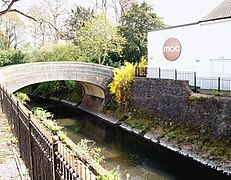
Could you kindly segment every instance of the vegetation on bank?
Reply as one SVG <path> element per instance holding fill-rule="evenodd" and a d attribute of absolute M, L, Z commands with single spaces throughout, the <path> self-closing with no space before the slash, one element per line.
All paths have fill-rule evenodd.
<path fill-rule="evenodd" d="M 115 77 L 112 83 L 109 85 L 111 94 L 113 95 L 104 109 L 103 112 L 116 118 L 120 120 L 120 122 L 124 123 L 135 129 L 139 129 L 142 135 L 148 133 L 155 134 L 159 140 L 163 139 L 175 144 L 177 145 L 179 149 L 185 148 L 202 155 L 211 160 L 216 160 L 222 162 L 231 161 L 231 148 L 230 139 L 215 138 L 209 130 L 202 129 L 198 130 L 188 126 L 182 123 L 177 125 L 173 124 L 170 119 L 167 119 L 162 116 L 153 116 L 146 112 L 134 109 L 129 102 L 130 95 L 129 88 L 131 87 L 131 83 L 134 81 L 130 76 L 130 72 L 128 69 L 126 72 L 126 66 L 116 70 L 114 74 Z M 195 101 L 199 101 L 210 98 L 209 96 L 193 94 L 189 98 L 189 102 Z M 126 97 L 120 98 L 121 95 L 125 95 Z M 115 90 L 119 91 L 117 94 Z M 128 79 L 132 79 L 131 81 Z"/>
<path fill-rule="evenodd" d="M 57 81 L 45 82 L 37 84 L 32 85 L 24 88 L 19 91 L 21 92 L 37 96 L 48 97 L 46 98 L 52 97 L 78 103 L 81 101 L 83 95 L 83 91 L 82 86 L 78 83 L 74 81 L 69 80 L 67 81 Z"/>
<path fill-rule="evenodd" d="M 60 141 L 68 147 L 76 156 L 82 160 L 86 163 L 87 163 L 95 169 L 99 179 L 104 180 L 117 180 L 121 179 L 120 174 L 115 170 L 107 170 L 101 171 L 101 164 L 104 160 L 104 158 L 101 154 L 101 149 L 94 146 L 95 142 L 91 140 L 83 139 L 77 144 L 75 144 L 68 138 L 66 134 L 62 129 L 62 127 L 58 125 L 54 119 L 53 120 L 54 115 L 40 107 L 34 107 L 32 110 L 33 114 L 46 128 L 50 130 L 53 135 L 57 135 L 58 136 Z M 19 92 L 21 93 L 16 93 L 16 96 L 19 100 L 21 102 L 24 104 L 31 100 L 29 98 L 26 94 Z"/>
<path fill-rule="evenodd" d="M 120 120 L 121 123 L 124 123 L 135 129 L 139 129 L 142 136 L 147 133 L 156 135 L 158 140 L 166 140 L 173 144 L 177 145 L 180 150 L 184 148 L 201 155 L 205 157 L 210 160 L 214 160 L 222 162 L 231 162 L 231 145 L 229 139 L 215 138 L 209 130 L 201 129 L 198 132 L 198 129 L 194 129 L 189 127 L 184 124 L 175 125 L 163 117 L 150 115 L 149 116 L 147 112 L 143 112 L 132 108 L 126 110 L 126 111 L 122 108 L 116 106 L 114 101 L 112 99 L 104 109 L 103 112 L 111 116 L 113 116 Z"/>

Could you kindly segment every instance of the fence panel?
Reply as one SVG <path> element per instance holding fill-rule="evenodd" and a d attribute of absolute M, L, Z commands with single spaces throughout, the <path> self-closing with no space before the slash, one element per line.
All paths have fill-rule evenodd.
<path fill-rule="evenodd" d="M 52 145 L 43 135 L 39 130 L 33 123 L 31 120 L 29 124 L 31 147 L 32 159 L 33 177 L 35 177 L 39 179 L 49 180 L 52 176 L 53 178 L 53 172 L 52 153 Z"/>
<path fill-rule="evenodd" d="M 171 69 L 166 69 L 162 70 L 164 69 L 159 69 L 159 71 L 160 77 L 158 78 L 167 79 L 175 79 L 175 70 Z"/>
<path fill-rule="evenodd" d="M 13 132 L 18 139 L 18 143 L 20 151 L 21 156 L 23 160 L 29 169 L 31 178 L 35 180 L 53 180 L 51 179 L 57 180 L 61 179 L 66 180 L 73 180 L 77 179 L 86 180 L 95 180 L 98 178 L 92 172 L 89 167 L 79 160 L 76 160 L 76 156 L 67 148 L 61 143 L 53 143 L 52 138 L 50 134 L 46 128 L 37 120 L 31 116 L 28 110 L 16 100 L 0 86 L 0 98 L 2 111 L 6 115 Z M 61 147 L 61 151 L 59 147 Z"/>
<path fill-rule="evenodd" d="M 159 69 L 157 68 L 148 68 L 147 71 L 147 77 L 150 78 L 159 78 Z"/>
<path fill-rule="evenodd" d="M 194 80 L 195 80 L 194 76 L 194 72 L 179 71 L 177 73 L 177 80 L 188 80 L 189 81 L 189 85 L 192 86 L 194 86 Z"/>
<path fill-rule="evenodd" d="M 231 92 L 231 81 L 230 77 L 205 77 L 197 76 L 195 72 L 179 71 L 171 69 L 152 68 L 148 68 L 147 71 L 147 77 L 150 78 L 172 79 L 179 80 L 185 80 L 189 81 L 189 84 L 194 92 L 198 92 L 208 94 L 217 95 L 221 95 L 230 96 Z"/>

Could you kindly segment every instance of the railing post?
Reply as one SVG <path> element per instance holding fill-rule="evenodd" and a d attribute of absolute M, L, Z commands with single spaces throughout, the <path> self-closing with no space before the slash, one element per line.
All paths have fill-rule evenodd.
<path fill-rule="evenodd" d="M 177 69 L 175 69 L 175 80 L 177 80 Z"/>
<path fill-rule="evenodd" d="M 197 83 L 196 80 L 197 82 L 196 76 L 196 72 L 194 72 L 194 92 L 197 92 L 197 88 L 196 85 L 197 87 Z"/>
<path fill-rule="evenodd" d="M 17 99 L 16 104 L 17 107 L 16 108 L 17 113 L 16 111 L 17 115 L 18 116 L 14 119 L 18 122 L 18 138 L 20 153 L 21 158 L 22 156 L 22 149 L 21 134 L 21 124 L 19 110 L 20 112 L 19 107 L 19 102 Z"/>
<path fill-rule="evenodd" d="M 57 180 L 58 178 L 58 176 L 56 176 L 56 172 L 58 163 L 57 161 L 56 154 L 54 153 L 58 152 L 58 136 L 53 136 L 52 139 L 52 162 L 53 176 L 53 180 Z"/>
<path fill-rule="evenodd" d="M 218 97 L 220 94 L 220 77 L 218 77 Z"/>
<path fill-rule="evenodd" d="M 159 66 L 159 78 L 161 78 L 161 68 Z"/>
<path fill-rule="evenodd" d="M 0 106 L 2 109 L 2 100 L 3 102 L 2 93 L 2 87 L 0 83 Z"/>
<path fill-rule="evenodd" d="M 34 176 L 33 161 L 33 155 L 32 148 L 33 150 L 32 140 L 33 136 L 32 138 L 31 123 L 31 112 L 29 112 L 28 115 L 28 126 L 29 130 L 28 128 L 29 134 L 29 146 L 28 151 L 29 149 L 30 161 L 29 159 L 30 165 L 29 163 L 30 169 L 30 178 L 33 180 L 37 178 L 35 177 Z"/>

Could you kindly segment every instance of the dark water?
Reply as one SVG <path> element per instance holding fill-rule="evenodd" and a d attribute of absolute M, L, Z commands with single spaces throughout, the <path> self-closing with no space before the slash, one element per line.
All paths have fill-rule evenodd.
<path fill-rule="evenodd" d="M 37 106 L 42 107 L 55 115 L 58 124 L 65 127 L 68 137 L 77 143 L 84 138 L 96 141 L 96 146 L 102 149 L 102 154 L 105 158 L 105 163 L 101 164 L 105 167 L 111 169 L 118 169 L 125 178 L 126 173 L 131 175 L 131 180 L 147 180 L 182 179 L 214 179 L 221 180 L 229 178 L 211 169 L 205 167 L 195 162 L 163 148 L 158 145 L 154 145 L 134 135 L 129 134 L 120 128 L 107 123 L 98 118 L 80 110 L 47 100 L 38 98 L 33 98 L 29 106 Z"/>

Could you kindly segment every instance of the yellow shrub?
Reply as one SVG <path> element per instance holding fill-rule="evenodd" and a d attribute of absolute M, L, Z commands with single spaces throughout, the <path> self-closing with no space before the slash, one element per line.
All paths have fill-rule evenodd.
<path fill-rule="evenodd" d="M 128 62 L 125 62 L 125 66 L 123 66 L 119 69 L 115 69 L 114 72 L 114 77 L 113 81 L 109 84 L 110 92 L 110 94 L 113 94 L 118 105 L 118 106 L 123 105 L 126 109 L 130 98 L 130 94 L 131 82 L 135 81 L 134 80 L 135 72 L 135 66 L 132 64 Z"/>

